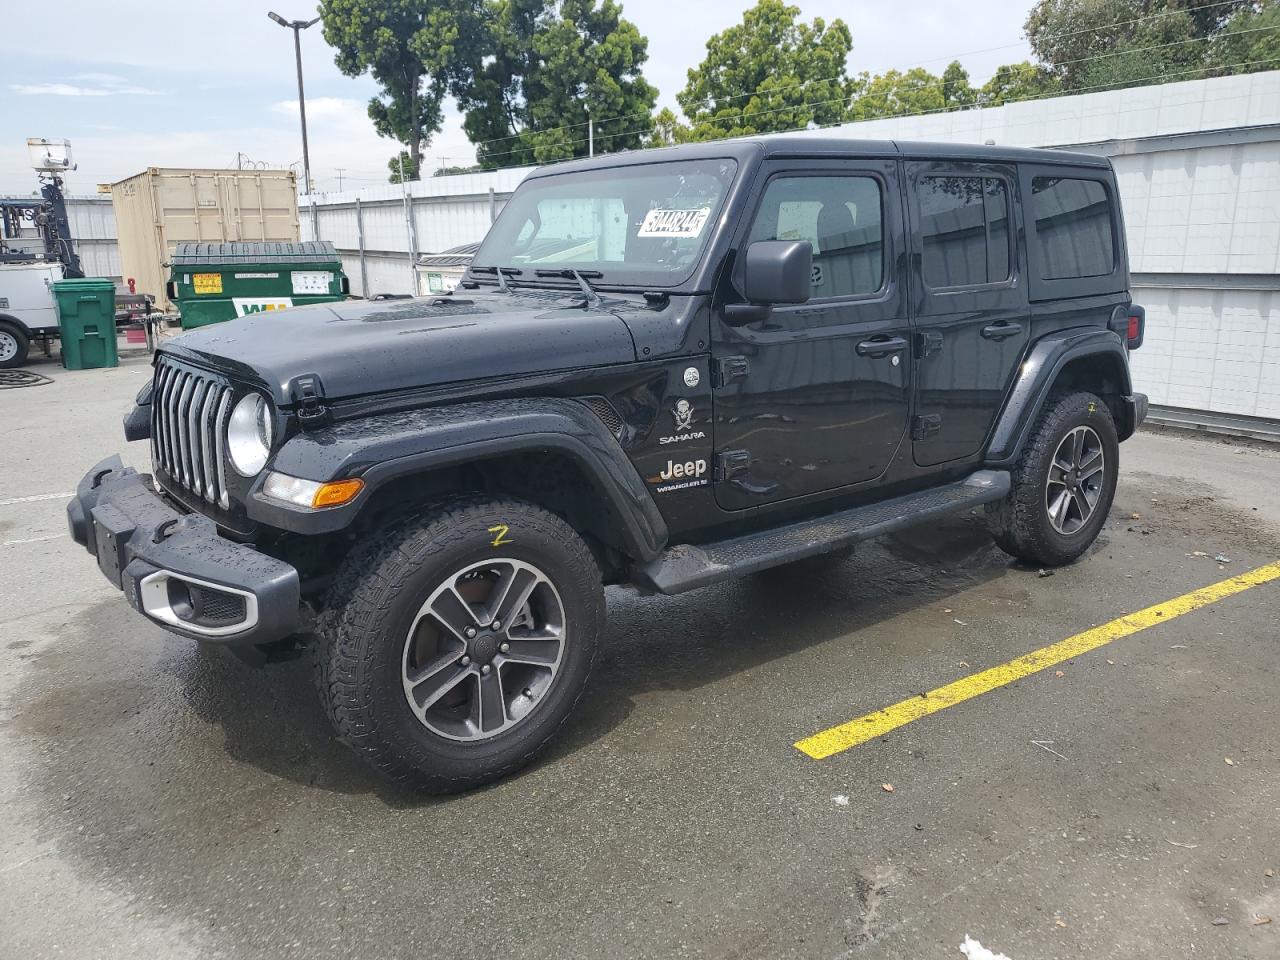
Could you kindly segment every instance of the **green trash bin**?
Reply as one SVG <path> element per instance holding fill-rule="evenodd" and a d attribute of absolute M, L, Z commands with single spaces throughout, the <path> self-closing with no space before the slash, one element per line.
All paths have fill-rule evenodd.
<path fill-rule="evenodd" d="M 177 304 L 184 330 L 256 313 L 268 313 L 293 307 L 345 300 L 349 287 L 338 252 L 329 241 L 283 242 L 185 242 L 177 244 L 171 261 L 168 297 Z"/>
<path fill-rule="evenodd" d="M 118 366 L 118 359 L 115 320 L 115 285 L 112 280 L 100 278 L 77 278 L 58 281 L 51 284 L 57 307 L 60 332 L 62 365 L 67 369 L 76 370 Z"/>

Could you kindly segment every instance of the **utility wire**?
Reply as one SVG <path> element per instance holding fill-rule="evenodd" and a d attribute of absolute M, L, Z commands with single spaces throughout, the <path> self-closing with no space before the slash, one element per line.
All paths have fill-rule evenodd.
<path fill-rule="evenodd" d="M 1179 13 L 1190 13 L 1212 8 L 1235 5 L 1239 0 L 1218 0 L 1214 2 L 1186 8 L 1168 9 L 1139 17 L 1100 26 L 1045 35 L 1044 40 L 1053 40 L 1099 32 L 1158 19 Z M 848 78 L 846 73 L 834 76 L 811 79 L 719 97 L 708 96 L 694 105 L 706 107 L 714 102 L 721 103 L 765 94 L 769 95 L 796 87 L 840 81 Z M 634 113 L 579 122 L 536 131 L 528 131 L 475 142 L 476 147 L 520 138 L 526 133 L 550 133 L 582 127 L 594 122 L 597 126 L 614 121 L 652 115 L 650 110 Z M 1019 47 L 1021 43 L 1017 42 L 923 61 L 921 63 L 951 62 L 964 57 Z M 1056 66 L 1083 61 L 1064 61 Z M 1238 35 L 1254 31 L 1239 31 L 1232 35 Z M 1271 27 L 1255 28 L 1255 30 L 1276 29 Z M 1141 52 L 1136 50 L 1129 50 L 1122 53 Z M 1175 43 L 1193 42 L 1186 39 Z M 880 68 L 881 72 L 894 68 Z M 585 142 L 584 138 L 572 143 Z M 626 134 L 609 134 L 614 137 Z M 1199 41 L 1207 38 L 1192 38 Z M 1113 53 L 1104 56 L 1120 55 Z"/>
<path fill-rule="evenodd" d="M 1279 57 L 1208 66 L 1158 74 L 1129 81 L 1112 81 L 1096 85 L 1056 90 L 1002 101 L 1001 106 L 1034 100 L 1075 95 L 1117 87 L 1121 89 L 1143 85 L 1150 81 L 1214 71 L 1225 71 L 1243 67 L 1280 62 Z M 918 111 L 893 113 L 866 119 L 871 120 L 897 119 L 973 109 L 975 105 L 955 105 Z M 829 100 L 810 102 L 768 111 L 754 112 L 716 118 L 722 120 L 729 120 L 761 116 L 811 106 L 818 106 L 845 101 L 848 97 Z M 836 122 L 818 125 L 818 129 L 828 129 L 862 121 L 842 120 Z M 631 130 L 612 135 L 620 137 L 650 132 L 649 128 L 636 128 Z M 798 132 L 810 128 L 806 125 L 773 132 L 778 133 Z M 720 140 L 737 138 L 725 136 L 696 142 L 714 142 Z M 567 142 L 571 146 L 586 142 L 586 137 Z M 513 150 L 503 154 L 491 155 L 491 157 L 507 156 L 521 151 Z"/>

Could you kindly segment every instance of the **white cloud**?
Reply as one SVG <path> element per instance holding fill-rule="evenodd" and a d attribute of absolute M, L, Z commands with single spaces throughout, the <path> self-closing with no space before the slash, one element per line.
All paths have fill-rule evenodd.
<path fill-rule="evenodd" d="M 19 95 L 32 96 L 42 96 L 40 95 L 79 97 L 106 96 L 110 95 L 108 91 L 98 88 L 82 87 L 64 83 L 40 83 L 36 84 L 11 84 L 10 89 Z"/>
<path fill-rule="evenodd" d="M 367 104 L 363 101 L 348 98 L 330 97 L 316 97 L 306 99 L 306 108 L 309 122 L 320 119 L 358 117 L 367 122 Z M 298 100 L 286 100 L 274 103 L 270 108 L 273 112 L 294 117 L 298 117 Z"/>
<path fill-rule="evenodd" d="M 10 84 L 9 88 L 17 94 L 27 96 L 101 97 L 120 95 L 131 96 L 161 96 L 163 92 L 125 83 L 101 83 L 97 86 L 81 86 L 72 84 L 56 83 Z"/>

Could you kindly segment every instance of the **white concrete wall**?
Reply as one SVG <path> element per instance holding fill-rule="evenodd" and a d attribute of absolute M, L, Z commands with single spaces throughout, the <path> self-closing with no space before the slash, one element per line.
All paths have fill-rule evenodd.
<path fill-rule="evenodd" d="M 789 136 L 844 135 L 857 138 L 976 143 L 991 141 L 1004 146 L 1046 147 L 1078 145 L 1280 123 L 1280 70 L 1027 101 L 997 107 L 863 121 L 820 130 L 795 133 Z"/>
<path fill-rule="evenodd" d="M 1147 335 L 1143 347 L 1131 356 L 1135 385 L 1151 394 L 1153 402 L 1189 409 L 1280 420 L 1280 290 L 1263 290 L 1150 287 L 1133 286 L 1134 298 L 1148 309 Z"/>
<path fill-rule="evenodd" d="M 1114 157 L 1128 234 L 1132 273 L 1201 273 L 1280 274 L 1280 131 L 1276 140 Z"/>

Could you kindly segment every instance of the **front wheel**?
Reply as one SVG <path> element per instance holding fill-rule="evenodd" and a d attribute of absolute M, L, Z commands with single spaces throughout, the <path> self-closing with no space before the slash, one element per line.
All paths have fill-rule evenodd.
<path fill-rule="evenodd" d="M 563 520 L 532 504 L 511 500 L 477 500 L 447 505 L 371 539 L 352 553 L 335 583 L 317 629 L 316 668 L 322 698 L 340 738 L 373 765 L 398 780 L 438 793 L 467 789 L 501 777 L 527 764 L 548 744 L 580 698 L 593 663 L 606 616 L 601 578 L 589 548 Z"/>
<path fill-rule="evenodd" d="M 1008 553 L 1027 562 L 1045 566 L 1063 565 L 1079 558 L 1094 541 L 1110 509 L 1118 480 L 1119 446 L 1113 418 L 1106 404 L 1093 393 L 1077 392 L 1049 398 L 1012 473 L 1012 489 L 1006 498 L 987 507 L 990 526 L 997 544 Z"/>

